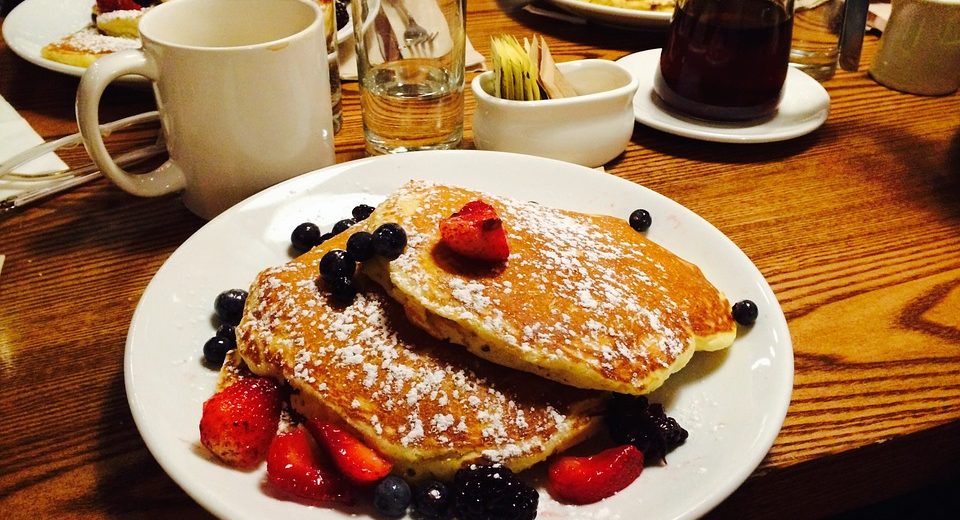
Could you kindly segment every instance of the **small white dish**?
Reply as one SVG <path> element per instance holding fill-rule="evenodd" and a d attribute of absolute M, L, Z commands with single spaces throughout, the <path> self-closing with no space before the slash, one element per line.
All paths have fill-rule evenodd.
<path fill-rule="evenodd" d="M 822 85 L 806 74 L 794 68 L 788 68 L 783 97 L 775 115 L 765 119 L 736 122 L 709 121 L 686 116 L 667 107 L 653 91 L 653 82 L 662 49 L 651 49 L 626 56 L 616 61 L 636 76 L 639 83 L 639 88 L 634 98 L 634 113 L 636 121 L 650 127 L 679 136 L 708 141 L 731 143 L 762 143 L 786 140 L 801 136 L 811 132 L 822 125 L 828 117 L 830 101 L 829 95 Z"/>
<path fill-rule="evenodd" d="M 673 11 L 649 11 L 625 8 L 593 3 L 583 0 L 548 0 L 548 2 L 563 10 L 599 24 L 621 28 L 636 29 L 642 29 L 665 28 L 669 26 Z"/>
<path fill-rule="evenodd" d="M 519 153 L 562 160 L 590 167 L 600 166 L 621 154 L 630 140 L 634 124 L 632 109 L 632 100 L 638 86 L 637 79 L 626 69 L 609 60 L 590 59 L 559 63 L 557 67 L 580 95 L 574 97 L 534 101 L 514 101 L 494 97 L 494 72 L 489 71 L 474 78 L 471 87 L 477 102 L 473 123 L 474 142 L 477 149 Z"/>
<path fill-rule="evenodd" d="M 95 0 L 24 0 L 7 15 L 2 26 L 2 35 L 7 46 L 16 54 L 25 60 L 45 69 L 81 78 L 86 69 L 46 59 L 40 54 L 43 47 L 85 27 L 91 23 L 91 10 Z M 352 24 L 349 22 L 337 32 L 338 45 L 344 45 L 348 40 L 352 44 Z M 147 84 L 146 78 L 136 75 L 129 75 L 118 79 L 119 82 L 129 84 Z"/>

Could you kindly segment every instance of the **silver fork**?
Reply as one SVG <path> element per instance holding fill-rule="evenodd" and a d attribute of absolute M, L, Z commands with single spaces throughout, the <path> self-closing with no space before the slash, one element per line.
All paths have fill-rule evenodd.
<path fill-rule="evenodd" d="M 408 48 L 412 46 L 432 41 L 437 36 L 437 32 L 432 33 L 417 23 L 404 5 L 403 0 L 391 0 L 391 4 L 395 7 L 402 18 L 405 28 L 403 35 L 404 43 Z"/>

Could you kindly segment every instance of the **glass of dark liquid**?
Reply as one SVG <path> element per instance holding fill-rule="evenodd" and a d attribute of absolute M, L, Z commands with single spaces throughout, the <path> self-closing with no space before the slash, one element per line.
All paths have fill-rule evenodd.
<path fill-rule="evenodd" d="M 654 91 L 667 105 L 683 113 L 703 119 L 735 121 L 762 118 L 774 114 L 781 99 L 788 65 L 791 38 L 794 0 L 678 0 L 654 81 Z"/>

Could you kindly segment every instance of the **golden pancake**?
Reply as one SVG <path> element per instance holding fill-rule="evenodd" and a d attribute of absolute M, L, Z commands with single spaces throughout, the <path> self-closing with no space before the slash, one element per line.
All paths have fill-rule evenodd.
<path fill-rule="evenodd" d="M 728 300 L 705 278 L 698 267 L 682 259 L 633 230 L 624 219 L 578 213 L 452 187 L 411 182 L 389 197 L 363 224 L 368 229 L 385 222 L 398 222 L 410 236 L 406 251 L 391 263 L 380 260 L 364 263 L 364 272 L 387 289 L 405 308 L 412 321 L 436 337 L 464 345 L 472 353 L 496 363 L 574 386 L 636 395 L 650 393 L 689 361 L 695 350 L 718 350 L 729 346 L 737 335 Z M 495 206 L 506 231 L 511 254 L 505 263 L 491 266 L 465 260 L 442 245 L 438 222 L 477 198 Z"/>
<path fill-rule="evenodd" d="M 590 435 L 599 426 L 603 403 L 601 394 L 572 388 L 491 364 L 469 354 L 465 349 L 435 339 L 407 322 L 402 307 L 371 282 L 347 306 L 335 303 L 322 285 L 317 285 L 319 258 L 332 248 L 344 249 L 346 240 L 361 224 L 285 265 L 261 272 L 250 289 L 242 321 L 237 328 L 238 352 L 253 373 L 287 381 L 294 390 L 291 402 L 304 416 L 338 417 L 369 443 L 393 461 L 398 470 L 411 479 L 432 476 L 448 480 L 462 465 L 481 460 L 498 461 L 517 472 Z"/>
<path fill-rule="evenodd" d="M 95 28 L 90 26 L 69 35 L 58 41 L 48 44 L 41 49 L 41 56 L 46 59 L 78 67 L 87 67 L 101 56 L 122 50 L 133 49 L 138 49 L 142 46 L 138 38 L 119 37 L 102 34 Z"/>

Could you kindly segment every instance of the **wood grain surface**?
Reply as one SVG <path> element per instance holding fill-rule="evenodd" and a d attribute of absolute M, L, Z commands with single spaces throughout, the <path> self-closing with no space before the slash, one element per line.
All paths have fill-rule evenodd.
<path fill-rule="evenodd" d="M 717 518 L 819 518 L 871 503 L 957 474 L 960 463 L 960 94 L 926 98 L 892 91 L 874 83 L 865 71 L 877 47 L 877 35 L 867 34 L 860 72 L 842 72 L 825 84 L 832 99 L 828 122 L 811 134 L 781 143 L 742 145 L 709 143 L 676 137 L 637 124 L 627 152 L 607 165 L 607 171 L 662 193 L 702 215 L 740 246 L 770 282 L 787 316 L 795 350 L 795 389 L 785 424 L 773 448 L 751 478 L 710 516 Z M 189 213 L 175 196 L 152 199 L 134 198 L 101 180 L 0 219 L 0 255 L 6 255 L 0 278 L 0 518 L 204 518 L 209 516 L 166 476 L 143 445 L 126 403 L 122 367 L 125 337 L 136 303 L 161 263 L 205 222 Z M 522 12 L 507 13 L 492 0 L 469 1 L 468 34 L 479 51 L 488 57 L 491 34 L 544 35 L 558 61 L 586 58 L 614 58 L 663 45 L 663 31 L 633 31 L 560 22 Z M 47 140 L 75 132 L 74 100 L 78 79 L 31 66 L 0 43 L 0 92 Z M 344 83 L 344 127 L 336 138 L 338 162 L 364 156 L 356 83 Z M 154 109 L 152 94 L 146 89 L 111 87 L 103 99 L 103 121 Z M 147 145 L 156 137 L 155 127 L 112 136 L 109 146 L 118 149 Z M 467 93 L 465 147 L 469 147 L 474 99 Z M 63 155 L 70 164 L 81 164 L 86 157 L 79 147 Z"/>

